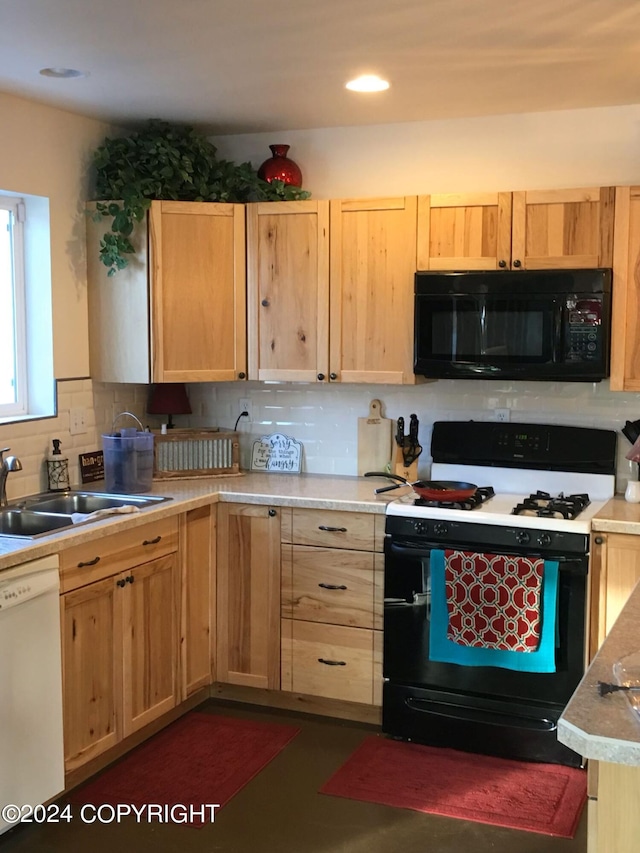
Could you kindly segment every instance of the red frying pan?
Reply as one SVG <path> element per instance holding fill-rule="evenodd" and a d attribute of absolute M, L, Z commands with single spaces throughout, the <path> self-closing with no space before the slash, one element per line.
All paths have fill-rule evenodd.
<path fill-rule="evenodd" d="M 367 472 L 363 476 L 378 476 L 399 481 L 390 486 L 383 487 L 375 490 L 377 494 L 400 488 L 404 485 L 410 486 L 421 499 L 433 501 L 450 502 L 465 500 L 473 496 L 476 492 L 478 487 L 474 484 L 465 482 L 451 481 L 416 481 L 411 483 L 401 476 L 380 472 Z"/>

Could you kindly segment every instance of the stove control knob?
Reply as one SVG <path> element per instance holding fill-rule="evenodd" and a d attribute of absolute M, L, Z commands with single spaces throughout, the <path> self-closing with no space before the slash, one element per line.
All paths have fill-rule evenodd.
<path fill-rule="evenodd" d="M 428 524 L 424 521 L 416 521 L 414 527 L 416 534 L 424 534 L 428 533 Z"/>
<path fill-rule="evenodd" d="M 547 546 L 551 544 L 551 536 L 547 533 L 543 533 L 538 536 L 537 540 L 537 544 L 541 546 Z"/>
<path fill-rule="evenodd" d="M 437 523 L 434 527 L 434 533 L 438 535 L 444 535 L 448 533 L 448 525 L 441 523 Z"/>
<path fill-rule="evenodd" d="M 516 540 L 519 544 L 524 545 L 528 544 L 530 540 L 530 535 L 527 531 L 523 530 L 518 530 L 516 533 Z"/>

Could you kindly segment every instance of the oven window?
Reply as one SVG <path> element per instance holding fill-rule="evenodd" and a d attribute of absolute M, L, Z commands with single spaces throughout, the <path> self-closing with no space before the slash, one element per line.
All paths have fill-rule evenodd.
<path fill-rule="evenodd" d="M 420 328 L 418 358 L 440 361 L 458 361 L 505 364 L 516 363 L 548 363 L 553 361 L 555 303 L 551 300 L 517 297 L 419 296 L 417 302 L 417 321 Z"/>

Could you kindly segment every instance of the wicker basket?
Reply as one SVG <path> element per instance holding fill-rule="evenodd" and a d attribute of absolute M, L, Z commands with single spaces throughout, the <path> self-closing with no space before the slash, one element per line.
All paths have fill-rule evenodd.
<path fill-rule="evenodd" d="M 174 429 L 164 434 L 154 432 L 154 479 L 181 479 L 222 476 L 239 476 L 239 441 L 237 432 L 222 432 L 216 429 Z"/>

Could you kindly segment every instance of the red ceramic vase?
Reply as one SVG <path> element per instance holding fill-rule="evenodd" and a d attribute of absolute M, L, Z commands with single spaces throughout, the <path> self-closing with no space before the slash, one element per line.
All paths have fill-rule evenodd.
<path fill-rule="evenodd" d="M 287 184 L 298 187 L 302 187 L 302 174 L 300 169 L 296 163 L 286 156 L 290 146 L 283 144 L 275 144 L 269 146 L 273 156 L 263 162 L 258 171 L 258 176 L 262 179 L 268 182 L 275 180 L 279 180 Z"/>

